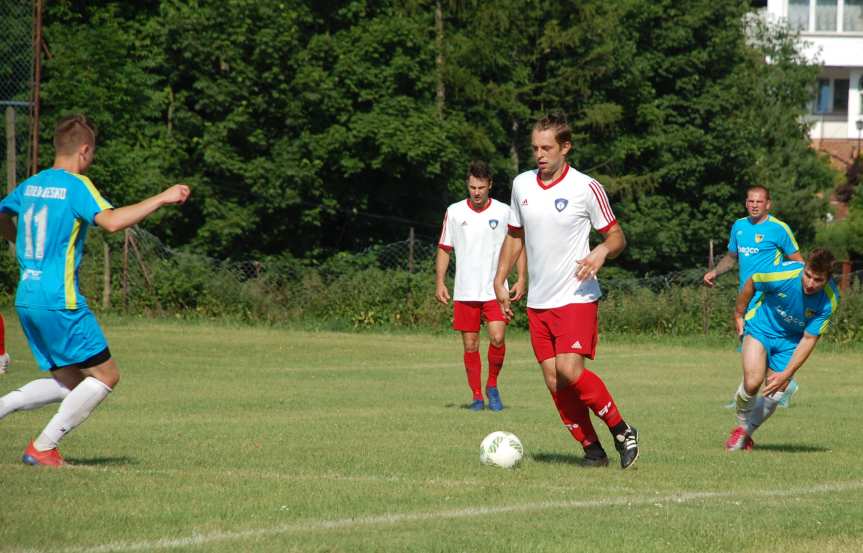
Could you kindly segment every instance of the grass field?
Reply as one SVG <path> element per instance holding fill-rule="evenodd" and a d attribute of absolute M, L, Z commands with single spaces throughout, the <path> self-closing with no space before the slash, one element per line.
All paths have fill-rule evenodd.
<path fill-rule="evenodd" d="M 863 552 L 863 434 L 860 430 L 863 352 L 818 350 L 800 375 L 801 388 L 790 409 L 780 409 L 757 436 L 754 453 L 727 454 L 721 446 L 734 422 L 732 412 L 724 408 L 739 379 L 739 360 L 732 344 L 677 340 L 604 339 L 592 368 L 604 377 L 627 419 L 640 428 L 643 452 L 635 470 L 579 468 L 580 450 L 562 427 L 546 391 L 524 335 L 511 335 L 500 387 L 507 409 L 500 413 L 469 411 L 458 336 L 312 333 L 206 324 L 118 319 L 104 325 L 124 378 L 118 388 L 87 422 L 62 442 L 61 451 L 76 466 L 58 470 L 24 466 L 19 460 L 24 447 L 54 413 L 55 407 L 9 415 L 0 425 L 0 552 L 252 551 L 256 552 L 497 551 L 552 552 Z M 517 433 L 527 449 L 524 464 L 513 472 L 479 465 L 477 448 L 484 435 L 499 428 Z M 38 375 L 15 320 L 10 317 L 8 343 L 14 359 L 10 373 L 0 379 L 2 394 Z"/>

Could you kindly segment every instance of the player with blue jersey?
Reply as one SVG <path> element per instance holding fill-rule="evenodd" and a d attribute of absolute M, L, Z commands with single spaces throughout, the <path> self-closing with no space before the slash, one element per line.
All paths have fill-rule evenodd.
<path fill-rule="evenodd" d="M 40 435 L 26 447 L 23 462 L 33 465 L 62 466 L 64 461 L 58 450 L 58 442 L 86 419 L 119 382 L 119 371 L 101 329 L 78 288 L 78 271 L 89 226 L 95 223 L 110 233 L 130 227 L 165 205 L 184 203 L 190 192 L 186 185 L 175 185 L 139 203 L 115 209 L 84 174 L 92 163 L 95 150 L 95 130 L 83 115 L 62 118 L 55 129 L 54 142 L 56 153 L 53 166 L 24 181 L 0 202 L 0 235 L 14 241 L 20 270 L 15 305 L 25 336 L 40 369 L 51 373 L 51 377 L 35 380 L 0 398 L 0 419 L 15 411 L 33 409 L 60 401 L 59 409 Z M 17 226 L 12 220 L 17 215 Z"/>
<path fill-rule="evenodd" d="M 736 220 L 731 229 L 726 254 L 717 264 L 716 268 L 704 274 L 704 283 L 712 288 L 718 276 L 734 268 L 734 264 L 739 264 L 739 292 L 749 277 L 756 272 L 768 270 L 786 260 L 803 261 L 797 243 L 789 226 L 769 213 L 772 206 L 769 190 L 765 186 L 756 185 L 748 188 L 745 205 L 749 216 Z M 784 406 L 797 388 L 796 382 L 791 382 L 791 390 L 782 401 Z M 758 299 L 760 292 L 756 292 L 753 303 Z M 734 407 L 734 401 L 727 407 Z"/>
<path fill-rule="evenodd" d="M 738 332 L 742 337 L 743 381 L 735 395 L 738 424 L 732 431 L 725 445 L 727 451 L 748 450 L 754 446 L 752 435 L 775 410 L 790 381 L 810 356 L 820 338 L 827 330 L 839 303 L 839 292 L 831 277 L 834 259 L 831 253 L 822 249 L 816 249 L 809 256 L 806 262 L 788 261 L 762 272 L 756 272 L 746 281 L 738 296 L 735 308 L 735 321 Z M 755 292 L 762 292 L 761 297 L 750 307 Z M 756 394 L 764 383 L 761 395 Z"/>
<path fill-rule="evenodd" d="M 778 265 L 786 259 L 803 261 L 797 243 L 789 226 L 768 213 L 772 206 L 769 191 L 763 186 L 752 186 L 747 191 L 746 208 L 749 216 L 737 220 L 733 225 L 729 237 L 727 255 L 720 260 L 715 269 L 704 274 L 704 281 L 708 286 L 713 287 L 718 276 L 733 268 L 739 262 L 739 291 L 747 280 L 753 273 L 767 270 Z"/>

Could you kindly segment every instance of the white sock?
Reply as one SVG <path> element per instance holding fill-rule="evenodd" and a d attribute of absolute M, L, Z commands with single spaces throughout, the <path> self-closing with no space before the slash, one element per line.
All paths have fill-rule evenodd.
<path fill-rule="evenodd" d="M 87 377 L 71 391 L 61 404 L 56 415 L 50 421 L 34 443 L 35 448 L 39 451 L 46 451 L 57 447 L 60 440 L 68 433 L 86 420 L 91 413 L 105 398 L 112 390 L 99 380 L 93 377 Z"/>
<path fill-rule="evenodd" d="M 53 378 L 44 378 L 30 382 L 0 398 L 0 419 L 16 411 L 23 410 L 32 410 L 48 404 L 62 401 L 71 391 Z"/>
<path fill-rule="evenodd" d="M 750 436 L 775 412 L 778 405 L 784 396 L 784 392 L 780 391 L 774 393 L 769 396 L 758 396 L 754 409 L 750 413 L 745 425 L 748 433 Z"/>
<path fill-rule="evenodd" d="M 739 425 L 744 426 L 755 404 L 755 396 L 751 396 L 746 392 L 743 384 L 741 383 L 735 395 L 736 413 Z"/>

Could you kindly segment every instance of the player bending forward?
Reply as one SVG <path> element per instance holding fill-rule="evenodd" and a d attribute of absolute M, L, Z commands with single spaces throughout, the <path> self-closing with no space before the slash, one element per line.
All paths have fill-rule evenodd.
<path fill-rule="evenodd" d="M 590 409 L 610 428 L 624 470 L 637 460 L 639 453 L 637 430 L 625 422 L 602 379 L 585 367 L 585 358 L 594 359 L 598 335 L 598 301 L 601 294 L 596 275 L 607 258 L 615 258 L 626 247 L 624 234 L 614 215 L 603 187 L 595 180 L 569 166 L 565 159 L 571 148 L 571 129 L 562 117 L 546 117 L 536 122 L 532 134 L 532 149 L 539 169 L 523 173 L 514 179 L 511 201 L 513 220 L 502 248 L 495 283 L 496 296 L 506 314 L 511 317 L 510 298 L 503 282 L 521 252 L 526 249 L 529 278 L 527 308 L 531 341 L 535 355 L 562 421 L 585 451 L 584 466 L 606 466 L 609 461 L 590 420 Z M 592 227 L 606 238 L 591 251 L 589 234 Z"/>
<path fill-rule="evenodd" d="M 0 203 L 0 232 L 7 240 L 15 240 L 20 276 L 15 305 L 23 330 L 40 370 L 50 373 L 51 377 L 34 380 L 0 398 L 0 419 L 15 411 L 33 409 L 60 401 L 59 409 L 38 437 L 26 447 L 22 460 L 29 465 L 61 466 L 65 463 L 57 448 L 60 440 L 84 421 L 119 383 L 119 372 L 102 331 L 78 288 L 77 273 L 82 257 L 88 227 L 94 223 L 111 233 L 132 226 L 163 206 L 184 203 L 191 192 L 187 186 L 178 184 L 136 204 L 115 209 L 105 200 L 87 177 L 83 176 L 92 163 L 95 149 L 95 131 L 85 116 L 63 118 L 57 125 L 54 136 L 55 158 L 53 166 L 24 181 Z M 19 217 L 16 231 L 11 216 Z"/>
<path fill-rule="evenodd" d="M 830 276 L 834 258 L 831 253 L 821 248 L 812 251 L 806 262 L 787 261 L 774 268 L 753 274 L 745 283 L 736 301 L 735 320 L 738 334 L 743 336 L 742 351 L 743 381 L 736 393 L 736 411 L 738 426 L 733 429 L 725 445 L 726 451 L 751 450 L 754 445 L 752 435 L 775 411 L 789 383 L 811 354 L 822 334 L 828 329 L 831 318 L 838 306 L 840 293 Z M 762 292 L 760 300 L 747 312 L 747 307 L 755 292 Z M 756 394 L 764 382 L 761 396 Z"/>

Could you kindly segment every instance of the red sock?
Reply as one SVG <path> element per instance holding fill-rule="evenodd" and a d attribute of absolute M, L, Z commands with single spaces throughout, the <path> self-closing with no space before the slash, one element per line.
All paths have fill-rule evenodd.
<path fill-rule="evenodd" d="M 473 399 L 482 399 L 481 384 L 481 378 L 482 366 L 480 353 L 477 351 L 473 352 L 464 352 L 464 362 L 468 383 L 473 395 Z"/>
<path fill-rule="evenodd" d="M 598 442 L 598 438 L 589 416 L 589 412 L 586 406 L 578 399 L 577 394 L 573 393 L 570 388 L 567 388 L 551 394 L 562 421 L 576 441 L 580 442 L 585 448 L 592 443 Z"/>
<path fill-rule="evenodd" d="M 617 408 L 611 395 L 602 380 L 594 373 L 585 368 L 576 382 L 571 383 L 570 387 L 578 394 L 578 398 L 611 428 L 621 423 L 623 420 Z"/>
<path fill-rule="evenodd" d="M 504 343 L 500 347 L 496 347 L 490 344 L 488 349 L 487 358 L 489 367 L 488 376 L 486 387 L 489 388 L 497 387 L 497 379 L 503 365 L 505 356 L 506 348 Z"/>
<path fill-rule="evenodd" d="M 6 354 L 5 343 L 5 323 L 4 318 L 0 314 L 0 355 Z"/>

